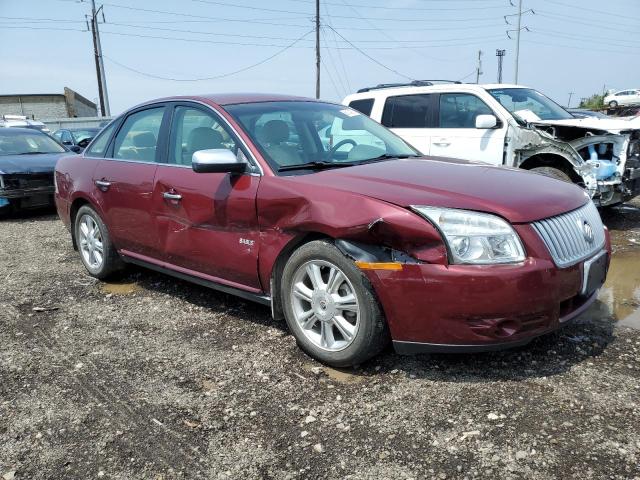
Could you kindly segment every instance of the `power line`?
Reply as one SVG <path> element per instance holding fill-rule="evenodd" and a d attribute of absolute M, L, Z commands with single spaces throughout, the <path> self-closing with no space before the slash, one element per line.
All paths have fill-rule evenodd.
<path fill-rule="evenodd" d="M 408 7 L 394 7 L 366 4 L 340 3 L 330 2 L 322 2 L 326 5 L 335 6 L 340 6 L 360 8 L 367 8 L 389 10 L 397 10 L 406 11 Z M 456 8 L 428 8 L 413 6 L 409 9 L 416 11 L 459 11 L 460 7 Z M 466 10 L 484 10 L 490 8 L 503 9 L 505 5 L 499 4 L 501 5 L 495 5 L 471 7 L 462 7 Z M 472 2 L 477 5 L 479 0 L 440 0 L 444 2 L 451 3 L 456 1 L 463 2 Z M 313 2 L 313 0 L 287 0 L 289 1 L 308 4 Z M 197 2 L 202 0 L 193 0 Z"/>
<path fill-rule="evenodd" d="M 305 12 L 259 7 L 234 3 L 212 0 L 191 0 L 193 2 L 239 8 L 261 11 L 264 11 L 282 13 L 301 14 Z M 429 8 L 411 7 L 411 10 L 426 11 L 459 11 L 460 7 L 446 8 Z M 397 7 L 391 7 L 368 5 L 348 5 L 346 6 L 374 8 L 390 10 L 407 10 L 407 8 Z M 476 7 L 463 7 L 466 10 L 504 9 L 504 6 L 478 6 Z M 315 1 L 311 0 L 302 3 L 312 4 Z M 338 3 L 327 3 L 330 5 L 334 5 L 341 6 Z M 354 18 L 352 17 L 341 17 L 344 18 Z"/>
<path fill-rule="evenodd" d="M 415 80 L 415 79 L 402 73 L 401 73 L 394 69 L 387 66 L 368 54 L 348 40 L 341 34 L 332 27 L 328 25 L 328 27 L 347 43 L 364 56 L 373 62 L 387 70 L 397 75 L 409 80 Z"/>
<path fill-rule="evenodd" d="M 264 64 L 288 50 L 305 37 L 315 31 L 311 30 L 306 33 L 293 42 L 269 56 L 258 62 L 237 70 L 214 76 L 188 79 L 181 79 L 157 75 L 141 71 L 121 63 L 105 55 L 104 57 L 111 62 L 125 69 L 147 77 L 156 79 L 180 82 L 187 82 L 206 81 L 220 79 L 244 72 Z"/>
<path fill-rule="evenodd" d="M 569 4 L 556 0 L 544 0 L 549 3 L 573 9 L 574 10 L 576 9 L 596 13 L 601 15 L 605 15 L 614 16 L 618 18 L 623 18 L 629 15 L 626 13 L 620 13 L 608 11 L 601 10 L 585 7 L 582 5 Z"/>

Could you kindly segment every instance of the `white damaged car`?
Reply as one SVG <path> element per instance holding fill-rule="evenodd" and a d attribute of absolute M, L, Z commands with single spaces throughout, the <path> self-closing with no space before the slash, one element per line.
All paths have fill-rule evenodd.
<path fill-rule="evenodd" d="M 477 161 L 529 170 L 578 184 L 584 188 L 598 206 L 610 206 L 629 200 L 640 193 L 640 127 L 634 122 L 611 118 L 576 118 L 543 94 L 526 87 L 505 84 L 483 85 L 433 81 L 417 81 L 409 84 L 389 84 L 363 89 L 345 98 L 343 103 L 370 116 L 398 134 L 426 155 Z M 329 132 L 328 136 L 334 145 L 340 140 L 339 131 L 334 139 Z"/>

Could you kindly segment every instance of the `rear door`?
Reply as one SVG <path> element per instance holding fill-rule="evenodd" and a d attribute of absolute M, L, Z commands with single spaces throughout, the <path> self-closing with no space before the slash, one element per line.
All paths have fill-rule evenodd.
<path fill-rule="evenodd" d="M 477 115 L 493 115 L 499 118 L 486 103 L 474 94 L 466 93 L 443 93 L 439 95 L 437 128 L 432 131 L 430 153 L 431 155 L 497 164 L 503 164 L 504 145 L 506 134 L 506 125 L 498 120 L 498 125 L 491 129 L 478 129 L 474 126 Z"/>
<path fill-rule="evenodd" d="M 257 291 L 261 290 L 258 275 L 258 260 L 259 232 L 256 207 L 256 196 L 260 178 L 258 171 L 241 175 L 224 173 L 197 173 L 192 170 L 191 161 L 193 153 L 199 150 L 225 148 L 248 159 L 248 153 L 237 137 L 223 119 L 209 107 L 187 102 L 171 104 L 172 117 L 168 148 L 167 162 L 158 166 L 153 185 L 153 212 L 163 259 L 175 270 L 233 286 Z"/>
<path fill-rule="evenodd" d="M 434 102 L 438 95 L 433 94 L 411 94 L 407 95 L 391 96 L 386 98 L 381 117 L 381 123 L 405 140 L 422 153 L 426 155 L 430 154 L 431 137 L 433 130 L 435 118 L 434 114 L 435 108 Z"/>
<path fill-rule="evenodd" d="M 117 248 L 125 253 L 146 257 L 157 257 L 159 253 L 152 213 L 153 180 L 166 140 L 162 133 L 166 126 L 165 113 L 167 109 L 164 104 L 156 104 L 132 111 L 122 122 L 105 155 L 94 172 L 94 183 L 96 187 L 96 196 L 105 215 L 110 234 Z"/>

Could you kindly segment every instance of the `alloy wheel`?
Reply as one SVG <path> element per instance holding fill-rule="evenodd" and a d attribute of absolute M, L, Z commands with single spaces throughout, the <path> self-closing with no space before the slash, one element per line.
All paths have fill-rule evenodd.
<path fill-rule="evenodd" d="M 342 270 L 332 263 L 322 260 L 312 260 L 301 265 L 294 274 L 290 295 L 291 304 L 296 322 L 307 339 L 320 348 L 330 351 L 337 351 L 344 350 L 354 341 L 359 327 L 360 315 L 359 303 L 352 284 Z"/>
<path fill-rule="evenodd" d="M 102 233 L 95 219 L 89 215 L 86 214 L 81 217 L 79 225 L 79 245 L 82 256 L 85 262 L 91 269 L 96 270 L 102 266 L 104 259 L 104 249 L 102 237 Z"/>

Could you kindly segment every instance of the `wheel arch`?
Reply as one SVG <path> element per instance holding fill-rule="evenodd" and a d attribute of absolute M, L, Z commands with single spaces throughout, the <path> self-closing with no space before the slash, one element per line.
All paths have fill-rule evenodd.
<path fill-rule="evenodd" d="M 274 263 L 269 277 L 270 281 L 269 287 L 270 291 L 272 316 L 275 320 L 280 320 L 284 319 L 284 313 L 282 308 L 281 295 L 281 282 L 276 280 L 282 278 L 283 271 L 288 260 L 291 256 L 293 252 L 303 245 L 312 241 L 321 240 L 326 240 L 335 241 L 335 239 L 324 233 L 315 232 L 303 232 L 291 239 L 280 251 Z"/>
<path fill-rule="evenodd" d="M 75 223 L 76 217 L 78 212 L 82 206 L 88 205 L 92 208 L 98 211 L 95 206 L 88 198 L 81 196 L 75 198 L 72 202 L 70 206 L 69 213 L 71 235 L 73 247 L 76 251 L 78 249 L 75 228 Z"/>
<path fill-rule="evenodd" d="M 574 165 L 566 158 L 561 155 L 550 153 L 540 153 L 527 158 L 519 167 L 526 170 L 530 170 L 539 167 L 552 167 L 561 170 L 567 174 L 575 184 L 583 183 L 583 180 L 574 169 Z"/>

